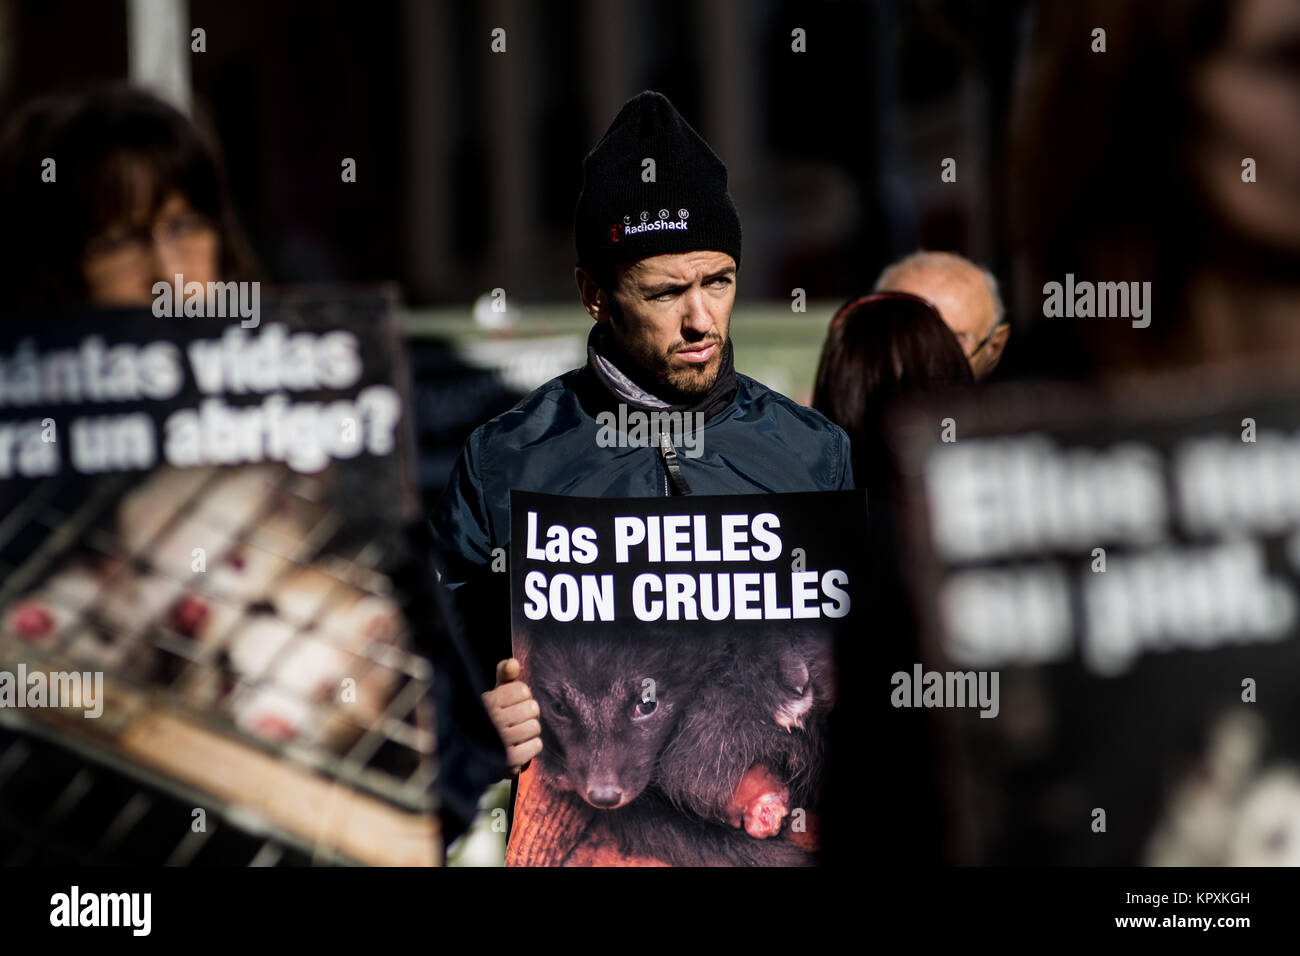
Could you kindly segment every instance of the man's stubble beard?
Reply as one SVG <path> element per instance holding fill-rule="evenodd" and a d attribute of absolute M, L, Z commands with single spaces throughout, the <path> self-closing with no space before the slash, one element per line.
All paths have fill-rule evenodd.
<path fill-rule="evenodd" d="M 646 346 L 643 342 L 630 343 L 624 333 L 624 317 L 618 307 L 614 305 L 610 320 L 611 330 L 618 347 L 634 362 L 635 368 L 624 371 L 658 397 L 674 404 L 678 404 L 699 399 L 713 387 L 719 374 L 727 341 L 725 337 L 709 336 L 692 345 L 712 340 L 717 347 L 711 359 L 703 366 L 688 365 L 678 369 L 671 365 L 672 353 L 666 355 Z M 683 340 L 679 340 L 673 348 L 688 344 Z"/>

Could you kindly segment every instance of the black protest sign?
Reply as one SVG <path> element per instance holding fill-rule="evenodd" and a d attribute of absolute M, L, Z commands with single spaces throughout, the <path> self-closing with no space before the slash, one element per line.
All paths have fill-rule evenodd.
<path fill-rule="evenodd" d="M 393 455 L 411 439 L 403 410 L 404 368 L 391 304 L 381 296 L 354 296 L 328 299 L 286 299 L 268 302 L 251 328 L 246 321 L 195 318 L 160 320 L 147 312 L 117 312 L 64 320 L 7 318 L 0 361 L 0 479 L 38 480 L 69 473 L 94 475 L 148 470 L 162 465 L 184 468 L 276 462 L 304 475 L 319 472 L 333 461 Z M 410 489 L 392 488 L 384 495 L 403 494 L 410 506 Z"/>
<path fill-rule="evenodd" d="M 438 626 L 433 579 L 410 532 L 416 512 L 404 358 L 389 299 L 381 295 L 342 293 L 264 299 L 257 319 L 158 318 L 147 310 L 102 312 L 58 319 L 9 318 L 0 328 L 0 489 L 7 507 L 0 533 L 0 708 L 10 730 L 89 740 L 92 752 L 160 800 L 164 790 L 204 793 L 211 814 L 224 805 L 252 809 L 286 849 L 304 847 L 320 859 L 412 864 L 434 861 L 430 672 L 412 644 Z M 327 816 L 341 782 L 363 828 L 341 828 Z M 53 697 L 56 675 L 83 675 L 81 707 Z M 229 816 L 232 833 L 247 817 Z"/>
<path fill-rule="evenodd" d="M 1202 381 L 1172 380 L 1108 393 L 1021 387 L 913 411 L 898 423 L 899 471 L 905 478 L 897 525 L 913 609 L 922 623 L 913 659 L 890 673 L 891 731 L 906 735 L 925 723 L 942 758 L 952 857 L 969 862 L 1010 863 L 1230 865 L 1300 862 L 1300 640 L 1300 404 L 1292 385 L 1208 389 Z"/>
<path fill-rule="evenodd" d="M 507 862 L 514 865 L 800 865 L 818 860 L 821 792 L 836 696 L 834 668 L 835 640 L 861 619 L 863 496 L 850 492 L 645 499 L 586 499 L 513 492 L 511 500 L 511 614 L 515 652 L 540 711 L 543 751 L 522 774 Z"/>

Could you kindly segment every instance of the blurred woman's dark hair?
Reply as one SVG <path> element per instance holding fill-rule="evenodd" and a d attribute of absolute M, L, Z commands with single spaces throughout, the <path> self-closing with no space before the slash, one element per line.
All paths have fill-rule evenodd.
<path fill-rule="evenodd" d="M 883 419 L 892 404 L 902 400 L 973 383 L 973 376 L 960 344 L 934 307 L 923 298 L 908 293 L 883 291 L 851 300 L 835 313 L 821 354 L 811 405 L 849 434 L 857 487 L 882 492 L 885 478 Z"/>
<path fill-rule="evenodd" d="M 146 92 L 122 85 L 83 93 L 42 98 L 26 105 L 9 121 L 0 139 L 0 274 L 8 305 L 70 305 L 85 302 L 86 292 L 81 266 L 87 243 L 115 223 L 126 220 L 142 208 L 155 216 L 170 195 L 178 193 L 215 228 L 220 242 L 219 269 L 223 280 L 255 279 L 253 259 L 236 219 L 216 141 L 171 105 Z M 45 159 L 54 159 L 53 181 L 44 181 Z"/>
<path fill-rule="evenodd" d="M 870 653 L 845 652 L 858 655 L 860 665 L 887 674 L 921 659 L 913 636 L 921 632 L 911 604 L 899 598 L 905 591 L 891 502 L 894 476 L 885 426 L 886 413 L 898 402 L 969 385 L 974 381 L 969 362 L 956 338 L 931 303 L 913 294 L 883 291 L 848 301 L 833 317 L 817 370 L 812 406 L 844 430 L 850 437 L 855 486 L 865 492 L 871 517 L 861 543 L 867 563 L 864 587 L 872 610 Z M 940 838 L 949 826 L 938 780 L 942 739 L 932 737 L 931 726 L 919 721 L 905 721 L 883 737 L 883 753 L 890 764 L 907 770 L 890 804 L 915 831 L 914 853 L 920 858 L 934 863 L 943 860 Z M 832 797 L 844 787 L 832 787 Z"/>

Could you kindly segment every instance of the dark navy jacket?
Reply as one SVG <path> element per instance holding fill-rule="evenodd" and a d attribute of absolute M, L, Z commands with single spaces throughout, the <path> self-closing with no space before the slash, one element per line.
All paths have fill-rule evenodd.
<path fill-rule="evenodd" d="M 469 439 L 430 523 L 442 567 L 441 582 L 450 590 L 469 658 L 468 664 L 482 690 L 492 686 L 496 663 L 511 656 L 508 574 L 490 570 L 494 548 L 509 548 L 509 494 L 512 489 L 574 496 L 619 498 L 661 496 L 672 490 L 659 451 L 653 447 L 599 447 L 600 411 L 617 411 L 618 401 L 586 366 L 547 382 L 510 410 L 477 429 Z M 705 422 L 698 458 L 677 458 L 691 493 L 701 495 L 757 494 L 852 489 L 853 477 L 848 436 L 819 413 L 803 406 L 738 373 L 735 398 Z M 440 725 L 440 749 L 461 747 L 468 742 L 446 734 Z M 488 784 L 501 777 L 486 769 Z"/>

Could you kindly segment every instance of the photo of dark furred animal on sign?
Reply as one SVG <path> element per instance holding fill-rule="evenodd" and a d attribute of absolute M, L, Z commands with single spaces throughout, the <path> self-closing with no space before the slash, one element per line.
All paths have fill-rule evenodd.
<path fill-rule="evenodd" d="M 815 866 L 821 858 L 818 824 L 830 726 L 836 703 L 834 643 L 854 615 L 859 572 L 851 543 L 824 530 L 866 522 L 860 495 L 839 492 L 735 498 L 592 500 L 516 493 L 512 497 L 512 612 L 515 652 L 539 708 L 543 750 L 521 775 L 507 859 L 509 865 Z"/>

